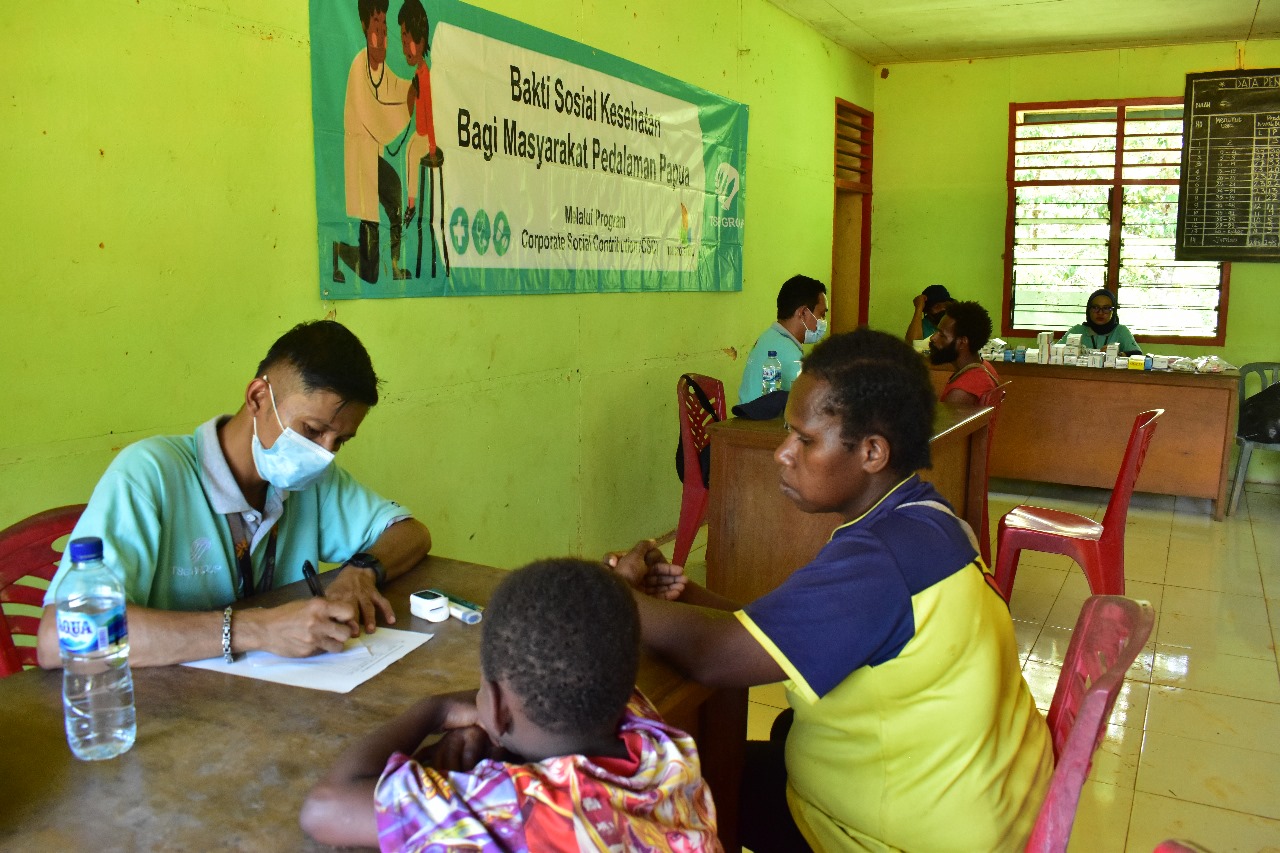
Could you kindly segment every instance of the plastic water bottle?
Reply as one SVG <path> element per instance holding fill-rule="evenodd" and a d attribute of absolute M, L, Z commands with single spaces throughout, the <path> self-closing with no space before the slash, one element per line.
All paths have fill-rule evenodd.
<path fill-rule="evenodd" d="M 61 582 L 56 595 L 56 618 L 63 671 L 63 692 L 66 735 L 73 755 L 82 760 L 107 760 L 128 751 L 135 741 L 136 725 L 133 684 L 129 666 L 125 598 L 121 581 L 103 562 L 103 541 L 96 536 L 75 539 L 68 545 L 72 566 Z"/>
<path fill-rule="evenodd" d="M 762 394 L 768 394 L 781 389 L 781 364 L 777 356 L 777 352 L 770 350 L 767 358 L 764 362 L 762 368 Z"/>

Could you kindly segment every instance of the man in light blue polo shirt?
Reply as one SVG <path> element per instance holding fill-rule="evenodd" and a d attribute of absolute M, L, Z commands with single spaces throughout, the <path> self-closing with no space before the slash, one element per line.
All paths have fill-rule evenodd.
<path fill-rule="evenodd" d="M 275 342 L 259 366 L 235 415 L 212 418 L 187 436 L 155 436 L 126 447 L 107 468 L 72 536 L 101 536 L 107 561 L 124 575 L 132 665 L 161 665 L 261 649 L 290 657 L 337 650 L 361 629 L 375 631 L 378 613 L 394 623 L 392 607 L 377 589 L 380 583 L 409 569 L 431 550 L 430 532 L 404 509 L 365 488 L 332 461 L 337 450 L 351 438 L 378 397 L 378 381 L 365 348 L 349 330 L 334 321 L 299 324 Z M 320 598 L 308 598 L 272 608 L 230 610 L 231 602 L 302 579 L 303 562 L 345 562 Z M 70 561 L 66 556 L 46 595 L 38 642 L 39 664 L 49 669 L 60 665 L 53 603 Z"/>
<path fill-rule="evenodd" d="M 789 390 L 800 370 L 800 361 L 803 355 L 801 345 L 817 343 L 826 334 L 827 288 L 821 281 L 802 275 L 794 275 L 783 284 L 777 296 L 777 321 L 762 333 L 755 343 L 746 361 L 738 395 L 739 406 L 763 396 L 762 369 L 770 351 L 776 352 L 782 368 L 782 390 Z"/>

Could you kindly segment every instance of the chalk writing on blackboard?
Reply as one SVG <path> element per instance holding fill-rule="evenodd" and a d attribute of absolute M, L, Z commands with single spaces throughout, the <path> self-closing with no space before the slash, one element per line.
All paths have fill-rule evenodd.
<path fill-rule="evenodd" d="M 1175 256 L 1180 260 L 1280 260 L 1280 68 L 1249 71 L 1230 71 L 1189 74 L 1186 81 L 1183 155 Z"/>

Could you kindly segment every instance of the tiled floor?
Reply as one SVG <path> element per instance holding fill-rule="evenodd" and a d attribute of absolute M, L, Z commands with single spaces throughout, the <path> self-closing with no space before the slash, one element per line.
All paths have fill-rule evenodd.
<path fill-rule="evenodd" d="M 1133 497 L 1126 533 L 1127 594 L 1149 601 L 1157 611 L 1157 629 L 1130 674 L 1083 792 L 1071 841 L 1072 851 L 1150 851 L 1165 838 L 1189 839 L 1214 852 L 1280 850 L 1280 684 L 1276 648 L 1280 641 L 1280 487 L 1247 488 L 1237 513 L 1220 523 L 1211 520 L 1207 501 L 1142 494 Z M 1041 710 L 1048 708 L 1074 623 L 1088 590 L 1083 574 L 1068 558 L 1023 551 L 1010 604 L 1026 678 Z M 1016 503 L 1032 503 L 1102 518 L 1108 491 L 996 480 L 992 485 L 990 513 L 993 524 Z M 752 690 L 748 736 L 762 739 L 785 700 L 780 684 Z M 705 574 L 705 528 L 691 553 L 687 572 L 700 581 Z"/>

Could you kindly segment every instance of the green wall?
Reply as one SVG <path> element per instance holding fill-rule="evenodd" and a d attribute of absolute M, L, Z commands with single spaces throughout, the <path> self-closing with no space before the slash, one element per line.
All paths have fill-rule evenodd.
<path fill-rule="evenodd" d="M 186 432 L 212 415 L 235 410 L 257 362 L 273 339 L 296 322 L 332 315 L 362 336 L 385 383 L 384 397 L 340 460 L 366 483 L 406 504 L 434 530 L 438 554 L 502 565 L 563 551 L 596 554 L 676 527 L 680 488 L 671 466 L 677 430 L 674 385 L 681 371 L 705 372 L 736 385 L 745 349 L 771 320 L 777 286 L 795 271 L 830 276 L 832 110 L 837 96 L 871 107 L 871 67 L 762 0 L 490 2 L 487 7 L 744 102 L 750 106 L 744 292 L 737 294 L 645 294 L 321 302 L 318 294 L 306 3 L 301 0 L 224 0 L 216 4 L 174 0 L 75 0 L 51 15 L 42 4 L 5 3 L 0 11 L 5 87 L 0 134 L 5 190 L 0 328 L 6 345 L 1 376 L 11 414 L 0 434 L 0 527 L 43 508 L 85 500 L 116 450 L 148 434 Z"/>
<path fill-rule="evenodd" d="M 977 299 L 998 318 L 1002 299 L 1009 103 L 1016 102 L 1181 96 L 1187 73 L 1237 67 L 1236 43 L 1101 51 L 983 60 L 886 66 L 874 79 L 876 134 L 870 324 L 900 333 L 910 320 L 911 298 L 929 283 L 944 282 L 958 298 Z M 1280 282 L 1280 265 L 1237 262 L 1232 265 L 1225 346 L 1221 348 L 1159 346 L 1156 351 L 1192 354 L 1216 352 L 1233 363 L 1280 359 L 1272 312 Z M 1280 41 L 1250 42 L 1244 54 L 1245 67 L 1262 68 L 1280 66 Z M 1280 482 L 1280 462 L 1271 454 L 1256 454 L 1249 479 Z"/>

